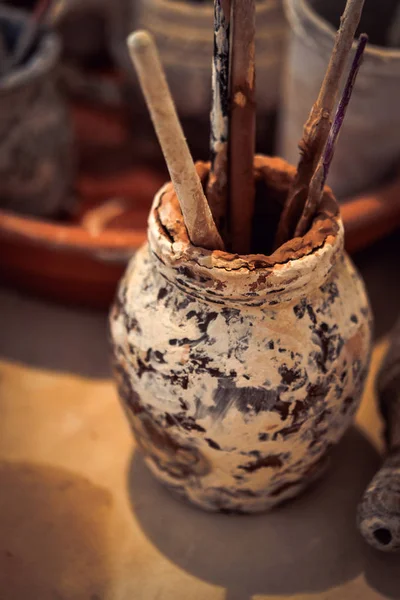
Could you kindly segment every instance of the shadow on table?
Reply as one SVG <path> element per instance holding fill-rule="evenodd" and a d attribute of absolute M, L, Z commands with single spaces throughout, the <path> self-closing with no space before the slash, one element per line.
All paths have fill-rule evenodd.
<path fill-rule="evenodd" d="M 396 554 L 390 555 L 376 551 L 371 548 L 366 547 L 364 550 L 364 565 L 365 577 L 370 587 L 374 589 L 386 598 L 392 599 L 396 600 L 400 598 L 400 555 Z"/>
<path fill-rule="evenodd" d="M 30 366 L 77 374 L 89 377 L 102 378 L 109 377 L 111 372 L 106 313 L 68 308 L 26 296 L 0 288 L 0 357 L 6 360 L 23 363 Z"/>
<path fill-rule="evenodd" d="M 113 508 L 111 496 L 108 491 L 94 485 L 85 479 L 62 469 L 14 462 L 0 462 L 0 600 L 101 600 L 109 596 L 110 568 L 106 558 L 111 512 Z"/>
<path fill-rule="evenodd" d="M 365 570 L 372 586 L 385 592 L 391 598 L 400 598 L 396 567 L 386 567 L 386 582 L 379 580 L 382 558 L 369 553 L 355 527 L 356 507 L 367 484 L 379 465 L 379 458 L 373 447 L 360 432 L 353 427 L 333 454 L 332 467 L 323 481 L 297 499 L 268 514 L 253 516 L 231 516 L 206 513 L 175 500 L 149 473 L 140 455 L 136 452 L 133 457 L 129 477 L 129 486 L 133 511 L 144 532 L 167 558 L 197 577 L 227 589 L 226 598 L 230 600 L 248 600 L 254 595 L 288 595 L 305 592 L 321 592 L 351 580 Z"/>

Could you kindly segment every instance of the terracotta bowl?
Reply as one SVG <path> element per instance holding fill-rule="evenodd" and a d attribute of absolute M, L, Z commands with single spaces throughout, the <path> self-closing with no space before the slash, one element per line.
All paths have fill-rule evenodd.
<path fill-rule="evenodd" d="M 53 221 L 18 215 L 4 210 L 0 210 L 0 280 L 23 291 L 28 291 L 60 302 L 104 309 L 111 303 L 118 280 L 121 276 L 130 257 L 146 238 L 147 219 L 150 206 L 154 195 L 167 178 L 166 173 L 133 163 L 129 128 L 122 111 L 100 110 L 80 104 L 74 107 L 72 111 L 80 149 L 80 170 L 75 189 L 77 201 L 74 211 Z"/>
<path fill-rule="evenodd" d="M 112 299 L 116 285 L 123 272 L 128 260 L 139 246 L 145 241 L 148 202 L 159 185 L 150 186 L 141 190 L 141 197 L 136 197 L 137 211 L 128 212 L 125 199 L 100 203 L 97 207 L 83 213 L 81 221 L 76 224 L 49 222 L 19 216 L 0 210 L 0 274 L 3 280 L 22 290 L 31 291 L 59 301 L 101 308 L 108 306 Z M 128 178 L 133 190 L 141 186 L 141 174 L 133 174 Z M 126 222 L 118 224 L 118 219 L 124 211 L 128 219 L 134 222 L 132 228 L 126 228 Z M 103 220 L 111 215 L 111 222 Z"/>
<path fill-rule="evenodd" d="M 167 174 L 160 169 L 140 166 L 134 141 L 134 135 L 123 110 L 102 110 L 80 104 L 73 107 L 73 116 L 80 148 L 80 171 L 76 186 L 77 204 L 74 213 L 60 216 L 59 221 L 44 221 L 0 210 L 0 277 L 2 281 L 19 289 L 64 303 L 104 309 L 110 305 L 118 282 L 129 259 L 146 238 L 148 212 L 155 193 L 167 179 Z M 346 235 L 346 247 L 351 253 L 359 250 L 391 232 L 400 225 L 400 179 L 383 188 L 350 200 L 341 207 Z"/>

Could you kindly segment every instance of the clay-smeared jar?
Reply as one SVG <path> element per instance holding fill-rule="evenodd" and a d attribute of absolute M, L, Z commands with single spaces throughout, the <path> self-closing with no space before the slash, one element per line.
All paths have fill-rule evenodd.
<path fill-rule="evenodd" d="M 0 79 L 0 207 L 16 212 L 40 216 L 52 216 L 60 210 L 69 206 L 72 197 L 71 190 L 74 172 L 74 155 L 72 126 L 66 104 L 57 86 L 57 68 L 60 51 L 60 41 L 56 34 L 50 31 L 43 29 L 38 37 L 38 41 L 25 62 Z M 19 37 L 30 22 L 30 14 L 8 7 L 1 7 L 0 12 L 0 24 L 8 51 L 12 52 Z"/>
<path fill-rule="evenodd" d="M 148 242 L 132 260 L 121 283 L 110 317 L 115 372 L 120 396 L 139 445 L 153 474 L 176 494 L 207 510 L 250 512 L 262 511 L 298 494 L 324 471 L 331 447 L 339 441 L 350 424 L 360 399 L 369 362 L 371 339 L 371 314 L 363 283 L 343 249 L 343 228 L 335 199 L 328 187 L 311 229 L 303 238 L 291 240 L 271 255 L 261 254 L 241 256 L 194 247 L 189 241 L 173 186 L 169 183 L 156 195 L 149 219 Z M 295 170 L 279 158 L 255 157 L 255 176 L 257 183 L 256 220 L 263 223 L 264 235 L 258 237 L 266 252 Z M 197 168 L 205 184 L 209 167 L 201 162 Z"/>

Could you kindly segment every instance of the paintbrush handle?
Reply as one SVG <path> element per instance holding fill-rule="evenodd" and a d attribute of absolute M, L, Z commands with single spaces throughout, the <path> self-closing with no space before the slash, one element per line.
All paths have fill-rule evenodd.
<path fill-rule="evenodd" d="M 295 237 L 304 235 L 310 226 L 318 208 L 334 154 L 335 148 L 348 107 L 358 72 L 362 62 L 364 52 L 368 39 L 367 34 L 361 34 L 353 61 L 346 82 L 325 147 L 315 172 L 311 180 L 309 190 L 308 197 L 301 217 L 295 231 Z"/>
<path fill-rule="evenodd" d="M 223 249 L 223 243 L 216 227 L 206 198 L 179 121 L 173 101 L 153 38 L 146 32 L 140 31 L 131 35 L 128 39 L 128 46 L 132 60 L 136 68 L 140 83 L 167 165 L 180 205 L 190 240 L 195 245 L 210 249 Z"/>

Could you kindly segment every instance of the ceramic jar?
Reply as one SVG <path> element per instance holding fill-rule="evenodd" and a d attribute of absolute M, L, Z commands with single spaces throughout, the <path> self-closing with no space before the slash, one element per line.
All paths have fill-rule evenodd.
<path fill-rule="evenodd" d="M 0 207 L 23 213 L 39 216 L 50 216 L 69 205 L 72 196 L 71 191 L 74 169 L 73 144 L 73 135 L 70 119 L 64 100 L 57 87 L 56 72 L 60 49 L 59 38 L 53 33 L 43 30 L 35 47 L 25 63 L 0 79 Z M 0 11 L 0 21 L 7 23 L 7 34 L 6 41 L 9 48 L 13 48 L 16 38 L 24 27 L 28 26 L 29 15 L 15 9 L 3 7 Z"/>
<path fill-rule="evenodd" d="M 196 2 L 185 0 L 118 0 L 119 10 L 114 10 L 113 48 L 115 59 L 129 79 L 130 102 L 137 127 L 141 124 L 141 115 L 147 115 L 126 46 L 126 37 L 134 28 L 147 29 L 154 35 L 170 88 L 194 157 L 207 156 L 209 140 L 209 116 L 211 104 L 211 71 L 213 47 L 213 1 Z M 287 28 L 281 0 L 257 0 L 257 24 L 256 47 L 258 128 L 258 147 L 262 152 L 271 151 L 273 143 L 274 117 L 280 98 L 281 71 L 285 48 Z"/>
<path fill-rule="evenodd" d="M 328 182 L 340 200 L 365 191 L 379 185 L 399 169 L 400 162 L 400 113 L 398 109 L 400 102 L 400 9 L 397 15 L 397 34 L 395 14 L 397 2 L 393 0 L 385 1 L 372 0 L 366 2 L 358 31 L 369 34 L 369 41 L 353 92 L 330 171 Z M 336 0 L 285 0 L 286 13 L 290 24 L 290 35 L 279 131 L 279 153 L 290 162 L 296 164 L 298 160 L 298 142 L 311 107 L 316 99 L 328 64 L 341 14 L 344 9 L 345 2 Z"/>
<path fill-rule="evenodd" d="M 350 424 L 359 403 L 369 362 L 371 343 L 371 314 L 363 283 L 343 248 L 343 228 L 335 199 L 328 188 L 310 231 L 302 238 L 293 239 L 272 254 L 236 255 L 194 247 L 189 241 L 172 183 L 167 185 L 156 195 L 149 219 L 148 242 L 132 260 L 121 283 L 110 317 L 115 373 L 121 399 L 139 445 L 153 474 L 177 495 L 210 511 L 256 512 L 270 508 L 300 493 L 326 469 L 330 449 L 339 441 Z M 260 215 L 266 213 L 264 244 L 273 231 L 295 171 L 279 158 L 255 157 L 255 174 Z M 198 164 L 199 173 L 205 183 L 209 166 Z"/>

